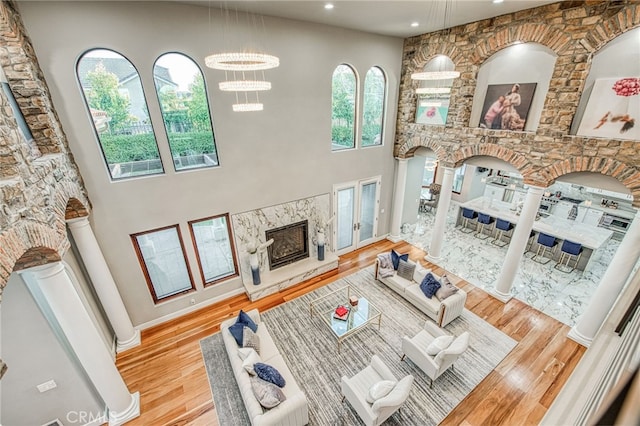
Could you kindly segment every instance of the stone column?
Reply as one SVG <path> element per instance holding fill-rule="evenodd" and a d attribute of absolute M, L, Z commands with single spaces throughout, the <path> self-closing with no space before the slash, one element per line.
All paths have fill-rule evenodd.
<path fill-rule="evenodd" d="M 511 289 L 516 275 L 530 235 L 540 203 L 544 189 L 540 187 L 530 186 L 527 192 L 521 214 L 515 227 L 501 271 L 498 280 L 492 293 L 498 299 L 506 303 L 511 299 Z"/>
<path fill-rule="evenodd" d="M 622 241 L 614 257 L 605 272 L 585 311 L 580 317 L 577 323 L 568 333 L 568 337 L 584 346 L 589 347 L 596 334 L 604 322 L 629 278 L 640 257 L 640 210 L 636 215 Z"/>
<path fill-rule="evenodd" d="M 117 337 L 117 352 L 121 352 L 141 344 L 140 332 L 134 328 L 111 273 L 93 232 L 87 216 L 69 221 L 67 223 L 97 294 Z"/>
<path fill-rule="evenodd" d="M 397 242 L 401 240 L 401 224 L 404 201 L 404 197 L 406 185 L 408 159 L 404 158 L 396 158 L 398 164 L 394 192 L 394 196 L 392 212 L 390 233 L 388 239 L 393 242 Z"/>
<path fill-rule="evenodd" d="M 139 393 L 131 394 L 128 389 L 114 363 L 110 353 L 106 348 L 91 318 L 87 312 L 70 278 L 61 262 L 58 262 L 21 271 L 20 273 L 30 285 L 35 287 L 41 292 L 88 377 L 107 406 L 109 411 L 109 426 L 121 425 L 130 420 L 139 416 L 140 410 Z"/>
<path fill-rule="evenodd" d="M 452 193 L 453 178 L 454 174 L 454 169 L 450 167 L 443 167 L 444 171 L 439 199 L 437 208 L 432 236 L 427 256 L 425 256 L 425 260 L 437 264 L 441 261 L 441 249 L 446 227 L 446 219 L 448 214 Z"/>

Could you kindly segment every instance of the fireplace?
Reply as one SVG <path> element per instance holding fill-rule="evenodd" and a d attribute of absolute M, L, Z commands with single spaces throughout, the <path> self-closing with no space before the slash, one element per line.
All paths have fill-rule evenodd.
<path fill-rule="evenodd" d="M 308 220 L 265 231 L 266 236 L 266 240 L 273 238 L 274 242 L 268 248 L 268 255 L 270 271 L 305 258 L 309 257 L 308 234 Z"/>

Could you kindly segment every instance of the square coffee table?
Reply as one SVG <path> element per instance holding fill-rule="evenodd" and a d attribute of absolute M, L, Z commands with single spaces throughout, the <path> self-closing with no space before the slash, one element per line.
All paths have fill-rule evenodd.
<path fill-rule="evenodd" d="M 337 340 L 338 348 L 339 353 L 342 340 L 364 327 L 368 324 L 377 321 L 378 329 L 380 328 L 382 314 L 367 298 L 362 295 L 352 286 L 348 285 L 318 298 L 310 302 L 310 316 L 319 315 L 323 322 L 329 326 Z M 351 308 L 346 320 L 334 318 L 335 309 L 340 305 L 344 305 Z M 354 306 L 349 305 L 349 300 L 352 295 L 358 297 L 358 304 Z"/>

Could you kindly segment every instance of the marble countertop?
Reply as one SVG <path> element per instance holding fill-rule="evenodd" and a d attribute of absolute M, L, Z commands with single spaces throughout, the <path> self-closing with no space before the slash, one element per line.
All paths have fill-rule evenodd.
<path fill-rule="evenodd" d="M 613 232 L 602 228 L 582 223 L 577 223 L 573 220 L 563 219 L 553 216 L 539 219 L 534 222 L 533 230 L 539 232 L 554 236 L 561 239 L 566 239 L 581 244 L 585 247 L 595 250 L 599 249 L 607 243 L 613 234 Z M 459 205 L 473 210 L 517 224 L 519 219 L 519 215 L 517 215 L 515 210 L 511 210 L 512 204 L 500 201 L 491 200 L 487 197 L 480 197 L 461 204 Z"/>
<path fill-rule="evenodd" d="M 583 202 L 579 204 L 579 207 L 588 208 L 601 211 L 612 216 L 616 216 L 627 219 L 633 219 L 636 215 L 636 211 L 631 208 L 621 207 L 613 209 L 608 207 L 603 206 L 599 204 L 594 203 L 590 206 L 586 206 Z"/>

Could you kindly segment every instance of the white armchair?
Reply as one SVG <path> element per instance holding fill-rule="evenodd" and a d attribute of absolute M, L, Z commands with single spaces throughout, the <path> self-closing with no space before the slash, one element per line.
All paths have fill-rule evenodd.
<path fill-rule="evenodd" d="M 452 369 L 454 363 L 467 349 L 469 345 L 469 333 L 465 332 L 453 340 L 449 346 L 432 356 L 427 353 L 427 349 L 432 342 L 438 337 L 443 336 L 449 336 L 446 332 L 430 321 L 426 321 L 424 328 L 415 336 L 411 338 L 404 336 L 402 339 L 402 349 L 404 354 L 401 360 L 406 356 L 422 370 L 427 374 L 431 381 L 430 385 L 451 366 Z"/>
<path fill-rule="evenodd" d="M 396 412 L 408 397 L 414 378 L 411 374 L 398 381 L 395 377 L 390 370 L 377 355 L 374 355 L 369 366 L 350 378 L 342 375 L 341 382 L 341 390 L 344 402 L 345 397 L 367 426 L 375 426 L 380 424 Z M 369 404 L 366 399 L 372 385 L 384 380 L 397 381 L 395 387 L 385 396 Z"/>

